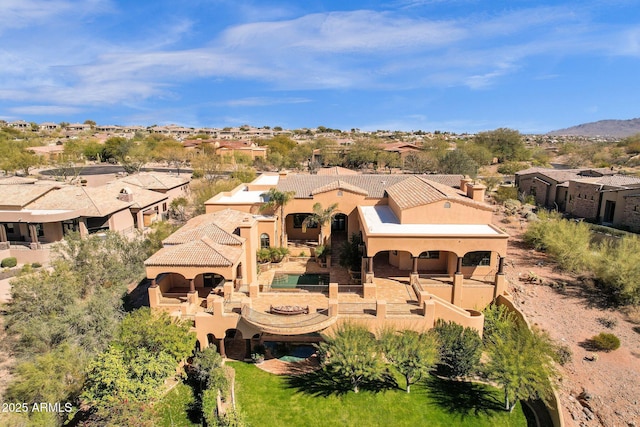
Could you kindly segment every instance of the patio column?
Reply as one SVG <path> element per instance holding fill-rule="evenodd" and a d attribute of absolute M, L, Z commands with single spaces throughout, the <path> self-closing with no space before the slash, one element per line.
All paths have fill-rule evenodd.
<path fill-rule="evenodd" d="M 506 286 L 506 280 L 504 272 L 504 262 L 505 258 L 500 256 L 499 260 L 498 271 L 495 277 L 494 286 L 495 284 L 494 293 L 494 299 L 501 295 L 505 294 Z"/>
<path fill-rule="evenodd" d="M 372 274 L 373 274 L 373 257 L 368 257 L 368 269 L 367 273 Z"/>
<path fill-rule="evenodd" d="M 412 274 L 418 274 L 418 257 L 412 256 Z"/>
<path fill-rule="evenodd" d="M 452 304 L 460 307 L 462 302 L 462 292 L 464 277 L 461 270 L 462 268 L 462 257 L 458 257 L 457 260 L 456 272 L 453 279 L 453 287 Z"/>
<path fill-rule="evenodd" d="M 35 225 L 33 224 L 29 224 L 28 226 L 30 238 L 32 243 L 37 243 L 38 241 L 37 230 Z"/>
<path fill-rule="evenodd" d="M 8 241 L 5 224 L 0 224 L 0 242 L 6 242 Z"/>
<path fill-rule="evenodd" d="M 189 278 L 189 293 L 194 293 L 196 292 L 195 287 L 195 281 L 192 277 L 190 280 Z"/>
<path fill-rule="evenodd" d="M 220 355 L 224 358 L 226 358 L 226 353 L 225 349 L 224 338 L 220 338 L 222 339 L 219 339 L 219 349 Z"/>
<path fill-rule="evenodd" d="M 154 278 L 150 280 L 152 281 L 151 282 L 150 287 L 152 288 L 156 288 L 158 286 L 155 278 Z"/>

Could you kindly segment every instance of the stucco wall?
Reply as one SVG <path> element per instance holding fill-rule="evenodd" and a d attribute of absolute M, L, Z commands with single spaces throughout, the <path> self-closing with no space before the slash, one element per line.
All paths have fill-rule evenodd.
<path fill-rule="evenodd" d="M 388 202 L 400 220 L 402 224 L 418 224 L 422 223 L 437 224 L 482 224 L 491 223 L 492 211 L 481 209 L 461 203 L 453 201 L 441 201 L 408 209 L 403 210 L 399 212 L 395 210 L 392 199 Z"/>

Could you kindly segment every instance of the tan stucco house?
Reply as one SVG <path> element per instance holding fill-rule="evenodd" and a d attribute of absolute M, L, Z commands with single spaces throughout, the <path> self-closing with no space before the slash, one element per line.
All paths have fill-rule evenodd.
<path fill-rule="evenodd" d="M 193 320 L 200 347 L 216 344 L 223 354 L 233 348 L 240 357 L 246 357 L 255 343 L 284 341 L 305 342 L 318 340 L 320 332 L 329 331 L 341 322 L 353 320 L 367 324 L 373 330 L 387 324 L 420 330 L 430 329 L 437 319 L 451 320 L 481 330 L 484 320 L 481 310 L 495 299 L 507 294 L 503 270 L 508 234 L 491 224 L 492 208 L 484 202 L 485 187 L 454 175 L 326 175 L 264 174 L 251 183 L 218 195 L 206 202 L 206 214 L 195 218 L 163 242 L 165 246 L 145 262 L 148 277 L 152 282 L 149 293 L 151 307 Z M 317 247 L 321 226 L 326 243 L 334 248 L 324 267 L 307 258 L 289 261 L 277 270 L 262 271 L 256 260 L 256 251 L 262 247 L 278 246 L 282 233 L 292 254 Z M 339 247 L 352 238 L 358 238 L 359 269 L 352 271 L 338 267 Z M 284 207 L 285 230 L 280 229 L 279 209 L 268 211 L 262 209 L 270 187 L 294 196 Z M 317 203 L 324 207 L 338 203 L 332 223 L 307 227 L 301 225 Z M 280 280 L 285 276 L 298 276 L 304 272 L 319 275 L 318 283 L 307 287 L 294 284 L 283 289 Z"/>

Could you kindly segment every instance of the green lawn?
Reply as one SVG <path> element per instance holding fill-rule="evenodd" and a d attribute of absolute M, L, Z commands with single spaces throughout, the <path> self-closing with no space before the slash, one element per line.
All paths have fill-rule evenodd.
<path fill-rule="evenodd" d="M 335 392 L 335 384 L 329 379 L 316 375 L 288 378 L 267 373 L 250 364 L 235 362 L 228 364 L 236 370 L 236 396 L 240 409 L 245 415 L 249 425 L 254 427 L 313 426 L 423 426 L 438 427 L 461 426 L 480 427 L 484 426 L 499 427 L 503 426 L 526 427 L 527 423 L 519 403 L 511 414 L 502 411 L 502 395 L 499 390 L 483 385 L 444 381 L 433 377 L 424 383 L 413 385 L 410 394 L 389 384 L 379 383 L 374 387 L 383 391 L 362 391 L 357 394 L 347 390 Z"/>
<path fill-rule="evenodd" d="M 192 388 L 183 383 L 179 383 L 168 393 L 161 399 L 155 407 L 156 417 L 156 425 L 164 427 L 198 427 L 202 425 L 201 423 L 195 423 L 189 419 L 188 410 L 194 402 L 194 398 Z"/>

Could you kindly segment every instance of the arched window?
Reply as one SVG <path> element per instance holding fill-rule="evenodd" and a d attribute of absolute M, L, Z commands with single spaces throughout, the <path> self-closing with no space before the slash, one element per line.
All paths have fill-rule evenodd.
<path fill-rule="evenodd" d="M 268 234 L 264 233 L 262 233 L 260 237 L 260 240 L 261 248 L 269 248 L 270 246 L 270 238 Z"/>

